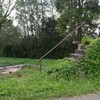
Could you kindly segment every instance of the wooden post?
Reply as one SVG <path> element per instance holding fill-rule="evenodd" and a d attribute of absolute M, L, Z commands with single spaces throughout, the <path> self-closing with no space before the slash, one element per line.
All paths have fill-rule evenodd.
<path fill-rule="evenodd" d="M 77 31 L 75 30 L 77 30 L 85 24 L 85 22 L 82 22 L 84 23 L 80 23 L 82 24 L 77 27 L 76 28 L 76 29 L 72 31 L 72 32 L 65 36 L 65 38 L 64 38 L 52 48 L 45 54 L 39 59 L 37 63 L 41 64 L 40 65 L 40 72 L 42 69 L 41 62 L 44 57 L 45 57 L 50 53 L 62 43 L 71 36 Z"/>
<path fill-rule="evenodd" d="M 39 65 L 40 69 L 40 73 L 42 69 L 42 67 L 41 62 L 42 64 L 41 59 L 39 63 L 40 67 Z"/>

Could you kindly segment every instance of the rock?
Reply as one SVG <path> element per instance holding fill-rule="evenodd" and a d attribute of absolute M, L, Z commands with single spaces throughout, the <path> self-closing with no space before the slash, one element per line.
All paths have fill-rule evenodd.
<path fill-rule="evenodd" d="M 85 55 L 85 50 L 83 49 L 79 49 L 81 50 L 76 49 L 75 52 L 76 54 Z"/>
<path fill-rule="evenodd" d="M 80 44 L 82 42 L 78 41 L 74 41 L 71 43 L 76 44 Z"/>
<path fill-rule="evenodd" d="M 77 54 L 70 54 L 70 57 L 75 59 L 76 60 L 82 60 L 84 56 L 85 55 Z"/>

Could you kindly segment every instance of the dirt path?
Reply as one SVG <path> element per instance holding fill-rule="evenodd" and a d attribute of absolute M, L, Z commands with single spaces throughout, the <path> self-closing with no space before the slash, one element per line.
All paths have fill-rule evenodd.
<path fill-rule="evenodd" d="M 67 99 L 69 98 L 65 98 L 53 99 L 56 100 L 100 100 L 100 94 L 90 94 L 86 95 L 77 97 L 71 98 Z"/>

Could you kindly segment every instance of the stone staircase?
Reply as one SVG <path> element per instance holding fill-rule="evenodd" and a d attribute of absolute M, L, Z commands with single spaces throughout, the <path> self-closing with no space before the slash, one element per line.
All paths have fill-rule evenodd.
<path fill-rule="evenodd" d="M 82 60 L 85 54 L 85 45 L 81 44 L 81 42 L 79 41 L 73 41 L 73 45 L 74 44 L 78 45 L 78 49 L 75 50 L 75 53 L 71 54 L 70 53 L 70 58 L 74 58 L 75 61 L 79 61 Z"/>

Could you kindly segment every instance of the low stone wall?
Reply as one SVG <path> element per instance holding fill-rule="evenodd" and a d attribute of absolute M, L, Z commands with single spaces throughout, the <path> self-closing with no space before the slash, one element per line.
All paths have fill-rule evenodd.
<path fill-rule="evenodd" d="M 13 73 L 21 69 L 26 66 L 28 65 L 24 64 L 19 64 L 21 65 L 16 65 L 4 67 L 0 67 L 0 74 L 6 74 Z"/>

